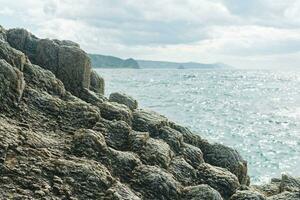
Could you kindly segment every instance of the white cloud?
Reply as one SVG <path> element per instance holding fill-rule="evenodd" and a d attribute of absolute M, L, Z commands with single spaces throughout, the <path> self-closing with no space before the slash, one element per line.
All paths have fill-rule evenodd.
<path fill-rule="evenodd" d="M 253 66 L 256 61 L 256 66 L 275 66 L 284 63 L 284 59 L 289 58 L 289 65 L 298 66 L 297 58 L 292 58 L 298 56 L 300 48 L 300 2 L 296 0 L 254 0 L 250 1 L 240 0 L 162 0 L 158 1 L 134 0 L 46 0 L 42 1 L 34 0 L 14 0 L 10 1 L 0 0 L 0 4 L 5 6 L 0 9 L 0 23 L 10 27 L 14 26 L 25 27 L 41 37 L 45 37 L 75 40 L 87 51 L 95 53 L 110 54 L 123 57 L 134 57 L 152 59 L 182 61 L 217 62 L 223 62 L 241 67 Z"/>

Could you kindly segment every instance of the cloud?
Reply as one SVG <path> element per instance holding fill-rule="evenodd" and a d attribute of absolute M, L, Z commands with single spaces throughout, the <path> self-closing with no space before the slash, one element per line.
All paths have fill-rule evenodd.
<path fill-rule="evenodd" d="M 94 53 L 110 54 L 122 57 L 135 57 L 149 59 L 208 62 L 224 62 L 244 67 L 252 66 L 255 60 L 258 66 L 264 65 L 273 66 L 279 63 L 278 59 L 288 59 L 295 62 L 288 65 L 298 66 L 296 60 L 291 57 L 298 55 L 300 48 L 300 2 L 296 0 L 283 1 L 279 0 L 255 0 L 249 1 L 237 0 L 163 0 L 150 2 L 145 0 L 46 0 L 42 1 L 34 0 L 16 0 L 12 1 L 0 0 L 0 5 L 6 5 L 0 8 L 0 23 L 9 28 L 16 26 L 26 28 L 35 33 L 40 37 L 44 37 L 75 40 L 87 51 Z"/>

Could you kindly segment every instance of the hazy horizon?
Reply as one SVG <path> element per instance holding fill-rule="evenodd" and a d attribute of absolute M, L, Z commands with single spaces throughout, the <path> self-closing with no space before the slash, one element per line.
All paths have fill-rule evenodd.
<path fill-rule="evenodd" d="M 16 0 L 8 1 L 0 0 L 1 5 L 0 12 L 0 24 L 6 28 L 21 27 L 29 30 L 39 37 L 65 39 L 72 40 L 80 44 L 83 49 L 89 53 L 109 55 L 125 58 L 133 58 L 141 60 L 152 60 L 178 62 L 223 63 L 239 68 L 274 69 L 300 69 L 300 1 L 260 0 L 247 1 L 241 0 L 165 0 L 148 3 L 144 1 L 132 0 L 71 0 L 47 0 L 43 1 L 33 0 L 24 1 Z"/>

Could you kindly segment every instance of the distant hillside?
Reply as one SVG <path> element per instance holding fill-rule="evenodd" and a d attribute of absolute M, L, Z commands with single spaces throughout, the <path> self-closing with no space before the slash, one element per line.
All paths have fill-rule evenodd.
<path fill-rule="evenodd" d="M 140 68 L 139 65 L 136 60 L 135 60 L 131 58 L 124 60 L 120 58 L 112 56 L 108 56 L 95 54 L 89 54 L 89 56 L 91 59 L 92 67 L 97 68 L 133 68 L 137 69 Z"/>
<path fill-rule="evenodd" d="M 141 68 L 158 68 L 162 69 L 166 68 L 183 69 L 212 69 L 231 68 L 231 67 L 222 63 L 207 64 L 192 62 L 181 63 L 164 61 L 155 61 L 141 60 L 137 60 L 138 63 Z"/>

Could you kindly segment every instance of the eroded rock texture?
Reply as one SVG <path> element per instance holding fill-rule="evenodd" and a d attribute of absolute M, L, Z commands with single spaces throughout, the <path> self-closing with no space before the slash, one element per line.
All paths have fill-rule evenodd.
<path fill-rule="evenodd" d="M 137 108 L 137 101 L 125 94 L 115 93 L 108 99 L 104 97 L 104 82 L 95 72 L 91 71 L 89 58 L 79 45 L 70 41 L 40 39 L 23 29 L 12 29 L 7 31 L 0 26 L 0 173 L 0 198 L 5 199 L 95 199 L 136 200 L 143 199 L 174 200 L 178 199 L 189 200 L 256 199 L 278 200 L 283 199 L 299 200 L 299 180 L 286 175 L 279 179 L 274 180 L 269 184 L 258 186 L 249 186 L 249 179 L 247 173 L 247 165 L 237 151 L 219 144 L 212 144 L 186 128 L 181 126 L 154 112 Z"/>

